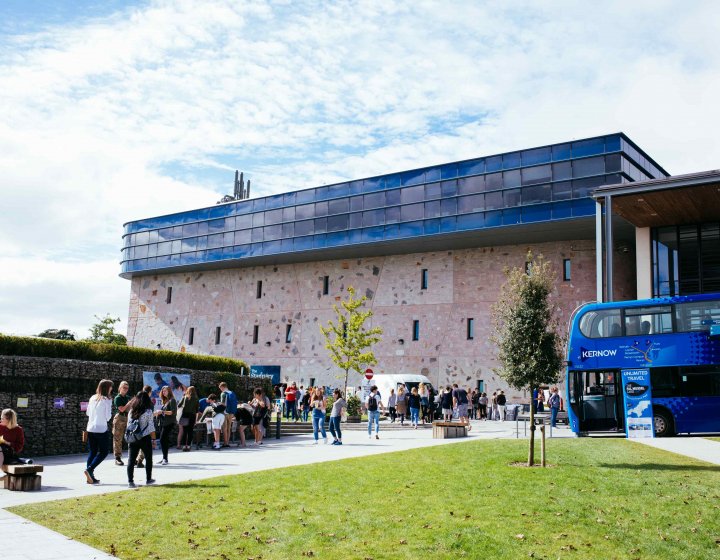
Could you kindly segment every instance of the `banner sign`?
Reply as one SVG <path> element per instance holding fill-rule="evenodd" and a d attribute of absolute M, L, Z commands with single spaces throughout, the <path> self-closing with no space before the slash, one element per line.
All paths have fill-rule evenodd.
<path fill-rule="evenodd" d="M 654 433 L 650 373 L 649 369 L 621 369 L 624 400 L 626 434 L 628 438 L 654 438 Z"/>

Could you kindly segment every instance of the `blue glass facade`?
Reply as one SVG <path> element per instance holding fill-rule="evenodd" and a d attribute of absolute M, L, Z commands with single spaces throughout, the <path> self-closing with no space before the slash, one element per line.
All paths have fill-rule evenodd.
<path fill-rule="evenodd" d="M 595 211 L 590 192 L 598 186 L 664 177 L 668 174 L 624 135 L 619 133 L 610 135 L 508 153 L 225 204 L 171 215 L 130 222 L 125 225 L 121 266 L 124 277 L 170 268 L 175 269 L 225 261 L 231 266 L 252 258 L 400 240 L 425 236 L 439 236 L 489 228 L 563 220 L 593 216 Z"/>

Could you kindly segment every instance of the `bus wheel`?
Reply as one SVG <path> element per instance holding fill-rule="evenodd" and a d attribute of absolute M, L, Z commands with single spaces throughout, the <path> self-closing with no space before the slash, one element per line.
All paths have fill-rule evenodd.
<path fill-rule="evenodd" d="M 653 413 L 654 419 L 654 428 L 656 437 L 665 437 L 673 435 L 674 433 L 672 416 L 667 412 L 663 410 L 658 410 Z"/>

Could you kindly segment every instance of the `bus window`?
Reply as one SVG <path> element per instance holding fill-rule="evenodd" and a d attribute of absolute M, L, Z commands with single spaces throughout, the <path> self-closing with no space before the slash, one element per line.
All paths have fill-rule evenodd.
<path fill-rule="evenodd" d="M 627 336 L 633 336 L 650 334 L 673 333 L 671 308 L 668 306 L 657 306 L 655 307 L 649 307 L 629 308 L 625 310 L 625 327 Z"/>
<path fill-rule="evenodd" d="M 676 305 L 677 330 L 680 332 L 695 331 L 709 331 L 712 324 L 720 324 L 720 301 L 709 301 L 705 302 L 680 303 Z"/>
<path fill-rule="evenodd" d="M 600 310 L 590 311 L 584 314 L 580 320 L 580 330 L 582 334 L 589 338 L 601 338 L 622 336 L 621 319 L 620 309 L 602 309 Z"/>
<path fill-rule="evenodd" d="M 669 397 L 673 397 L 678 394 L 676 381 L 677 369 L 676 367 L 656 367 L 651 369 L 651 377 L 652 395 L 654 398 Z"/>
<path fill-rule="evenodd" d="M 720 367 L 716 366 L 700 366 L 696 367 L 684 367 L 680 369 L 681 392 L 683 396 L 702 397 L 713 397 L 720 396 Z"/>

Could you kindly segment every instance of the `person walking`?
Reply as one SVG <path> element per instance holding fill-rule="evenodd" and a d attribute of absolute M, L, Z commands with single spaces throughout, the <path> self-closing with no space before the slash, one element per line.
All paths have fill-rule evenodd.
<path fill-rule="evenodd" d="M 170 436 L 177 421 L 176 417 L 177 411 L 177 404 L 172 391 L 169 386 L 164 386 L 160 392 L 161 409 L 154 413 L 158 417 L 158 421 L 160 432 L 160 442 L 162 454 L 162 458 L 157 464 L 164 465 L 168 465 L 168 455 L 170 444 Z"/>
<path fill-rule="evenodd" d="M 334 400 L 330 416 L 329 428 L 334 440 L 331 445 L 342 445 L 342 437 L 341 426 L 342 410 L 347 408 L 347 404 L 343 396 L 343 392 L 336 388 L 333 393 Z"/>
<path fill-rule="evenodd" d="M 193 437 L 197 414 L 199 409 L 199 400 L 194 386 L 189 386 L 178 404 L 178 409 L 182 411 L 179 423 L 182 430 L 182 438 L 180 442 L 182 446 L 182 450 L 186 452 L 190 451 Z"/>
<path fill-rule="evenodd" d="M 135 462 L 135 468 L 144 468 L 144 453 L 141 448 Z M 149 385 L 144 385 L 142 391 L 142 392 L 146 393 L 150 398 L 151 404 L 152 402 L 154 407 L 152 396 L 151 397 L 152 391 L 152 387 Z M 133 400 L 137 397 L 133 397 L 133 399 L 128 404 L 131 409 L 133 405 Z"/>
<path fill-rule="evenodd" d="M 551 415 L 551 427 L 555 429 L 557 421 L 557 416 L 561 406 L 561 398 L 559 394 L 559 390 L 557 386 L 555 386 L 550 389 L 550 396 L 548 400 L 548 406 L 550 407 Z"/>
<path fill-rule="evenodd" d="M 468 394 L 466 390 L 462 388 L 459 388 L 457 384 L 454 384 L 452 393 L 453 399 L 453 406 L 459 421 L 467 426 L 468 431 L 471 429 L 468 414 Z"/>
<path fill-rule="evenodd" d="M 488 399 L 487 395 L 484 391 L 478 399 L 479 414 L 481 420 L 487 420 L 487 411 Z"/>
<path fill-rule="evenodd" d="M 95 477 L 95 470 L 102 462 L 109 453 L 110 446 L 108 424 L 112 416 L 112 404 L 111 397 L 113 386 L 113 381 L 104 379 L 99 382 L 95 394 L 90 398 L 86 412 L 88 422 L 86 427 L 89 450 L 84 473 L 88 484 L 97 484 L 101 481 Z"/>
<path fill-rule="evenodd" d="M 498 415 L 497 420 L 501 421 L 505 421 L 506 417 L 506 397 L 503 390 L 500 390 L 496 398 L 497 406 L 498 411 L 497 414 Z"/>
<path fill-rule="evenodd" d="M 146 482 L 147 486 L 152 484 L 156 481 L 152 477 L 152 450 L 156 435 L 153 417 L 153 403 L 149 396 L 146 392 L 140 391 L 131 402 L 131 406 L 129 414 L 129 419 L 138 421 L 138 438 L 134 441 L 128 442 L 129 453 L 127 469 L 128 487 L 135 488 L 134 478 L 135 462 L 140 451 L 142 449 L 146 460 L 145 464 Z"/>
<path fill-rule="evenodd" d="M 307 422 L 310 412 L 311 407 L 310 406 L 311 401 L 312 397 L 312 391 L 313 391 L 311 387 L 309 387 L 306 392 L 305 390 L 301 399 L 302 419 L 303 422 Z"/>
<path fill-rule="evenodd" d="M 408 396 L 407 400 L 411 418 L 411 424 L 415 430 L 417 429 L 419 424 L 421 404 L 421 398 L 417 387 L 413 387 Z"/>
<path fill-rule="evenodd" d="M 379 439 L 379 435 L 380 423 L 379 425 L 380 412 L 382 405 L 381 396 L 378 391 L 378 387 L 373 385 L 366 399 L 366 406 L 368 413 L 368 435 L 371 440 L 372 436 L 372 427 L 374 422 L 376 427 L 375 432 L 375 439 Z M 398 394 L 399 399 L 400 390 L 404 387 L 400 386 Z M 405 399 L 403 399 L 403 408 L 405 405 Z M 403 413 L 403 420 L 404 418 L 404 411 Z"/>
<path fill-rule="evenodd" d="M 263 423 L 270 409 L 271 403 L 269 398 L 264 393 L 263 388 L 257 387 L 254 391 L 254 397 L 251 403 L 254 411 L 253 414 L 253 431 L 255 439 L 255 445 L 263 445 Z"/>
<path fill-rule="evenodd" d="M 317 444 L 319 440 L 319 433 L 321 433 L 325 443 L 327 444 L 328 440 L 324 425 L 325 421 L 326 407 L 326 400 L 323 393 L 323 389 L 317 386 L 313 391 L 312 399 L 309 406 L 312 408 L 312 420 L 313 428 L 314 444 Z"/>
<path fill-rule="evenodd" d="M 397 416 L 396 409 L 397 396 L 394 389 L 391 388 L 387 403 L 390 420 L 391 424 L 395 422 Z"/>
<path fill-rule="evenodd" d="M 397 415 L 400 419 L 400 424 L 404 426 L 404 421 L 407 414 L 407 397 L 404 385 L 400 385 L 397 392 L 396 407 L 396 411 Z"/>
<path fill-rule="evenodd" d="M 123 380 L 118 387 L 118 392 L 113 401 L 116 411 L 112 425 L 113 447 L 113 452 L 115 459 L 115 464 L 119 466 L 123 466 L 122 456 L 123 448 L 123 440 L 128 419 L 128 412 L 130 399 L 127 395 L 129 388 L 128 382 Z"/>
<path fill-rule="evenodd" d="M 498 391 L 494 391 L 492 395 L 490 402 L 490 420 L 498 420 L 498 405 L 497 401 Z"/>

